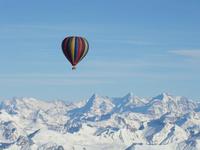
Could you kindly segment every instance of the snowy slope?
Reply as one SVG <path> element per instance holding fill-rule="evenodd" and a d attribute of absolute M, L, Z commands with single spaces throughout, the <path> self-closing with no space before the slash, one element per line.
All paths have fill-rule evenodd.
<path fill-rule="evenodd" d="M 63 101 L 52 101 L 48 102 L 39 100 L 32 98 L 14 98 L 11 100 L 5 100 L 0 103 L 0 149 L 43 150 L 103 150 L 156 150 L 160 149 L 167 150 L 196 150 L 200 149 L 200 103 L 188 99 L 180 96 L 175 96 L 165 93 L 160 94 L 152 98 L 145 99 L 135 96 L 130 92 L 126 95 L 118 98 L 111 98 L 95 94 L 87 100 L 68 104 Z"/>

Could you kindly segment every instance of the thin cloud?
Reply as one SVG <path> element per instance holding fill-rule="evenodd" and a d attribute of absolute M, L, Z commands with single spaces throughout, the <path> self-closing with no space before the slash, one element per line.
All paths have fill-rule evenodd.
<path fill-rule="evenodd" d="M 48 79 L 41 78 L 37 79 L 39 78 L 3 78 L 5 79 L 0 79 L 0 81 L 1 85 L 17 86 L 26 85 L 30 86 L 33 85 L 37 85 L 54 86 L 71 86 L 84 85 L 88 85 L 105 84 L 111 84 L 115 83 L 115 82 L 107 80 L 91 79 L 72 79 L 54 78 L 46 78 Z"/>
<path fill-rule="evenodd" d="M 169 52 L 180 56 L 181 56 L 193 58 L 200 58 L 200 50 L 174 50 Z"/>
<path fill-rule="evenodd" d="M 100 40 L 99 38 L 98 40 L 94 40 L 94 42 L 103 43 L 108 43 L 106 44 L 111 43 L 125 44 L 136 45 L 155 45 L 155 43 L 144 41 L 139 40 L 125 39 L 102 39 Z"/>

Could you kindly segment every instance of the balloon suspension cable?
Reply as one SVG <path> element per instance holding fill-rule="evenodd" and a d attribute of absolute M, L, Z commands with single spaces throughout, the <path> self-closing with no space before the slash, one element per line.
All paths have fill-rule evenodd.
<path fill-rule="evenodd" d="M 73 65 L 72 70 L 76 70 L 76 66 L 74 66 Z"/>

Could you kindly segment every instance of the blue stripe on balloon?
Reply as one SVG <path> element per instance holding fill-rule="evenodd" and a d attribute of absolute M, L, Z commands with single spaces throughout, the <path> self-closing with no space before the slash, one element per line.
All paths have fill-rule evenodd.
<path fill-rule="evenodd" d="M 75 37 L 75 49 L 74 60 L 75 62 L 78 54 L 78 37 Z"/>

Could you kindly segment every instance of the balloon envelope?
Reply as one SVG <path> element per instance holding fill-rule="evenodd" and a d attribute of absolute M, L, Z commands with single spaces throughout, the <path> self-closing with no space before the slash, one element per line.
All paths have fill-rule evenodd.
<path fill-rule="evenodd" d="M 65 56 L 71 64 L 73 67 L 74 68 L 87 54 L 89 49 L 89 45 L 87 40 L 86 39 L 82 37 L 70 36 L 71 37 L 67 37 L 63 40 L 62 45 L 62 49 Z"/>

